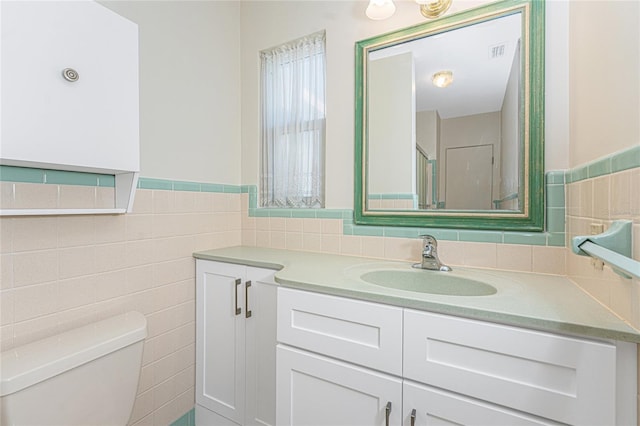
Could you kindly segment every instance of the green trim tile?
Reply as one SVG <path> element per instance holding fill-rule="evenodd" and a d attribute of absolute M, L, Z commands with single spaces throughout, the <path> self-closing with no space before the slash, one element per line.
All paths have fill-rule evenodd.
<path fill-rule="evenodd" d="M 317 209 L 316 212 L 316 218 L 335 219 L 342 219 L 342 210 L 332 209 Z"/>
<path fill-rule="evenodd" d="M 347 224 L 343 223 L 343 235 L 354 235 L 354 225 L 352 224 Z"/>
<path fill-rule="evenodd" d="M 266 208 L 264 209 L 268 211 L 270 217 L 279 217 L 288 218 L 292 217 L 292 210 L 296 210 L 294 209 L 280 208 Z"/>
<path fill-rule="evenodd" d="M 111 175 L 98 175 L 97 181 L 97 186 L 102 187 L 115 187 L 115 176 Z"/>
<path fill-rule="evenodd" d="M 161 190 L 173 190 L 173 185 L 172 181 L 160 179 L 150 178 L 140 178 L 138 182 L 138 188 L 142 189 Z"/>
<path fill-rule="evenodd" d="M 421 228 L 416 228 L 394 227 L 383 227 L 383 237 L 408 238 L 417 238 L 424 233 Z"/>
<path fill-rule="evenodd" d="M 614 154 L 611 158 L 611 169 L 612 173 L 626 170 L 638 167 L 640 167 L 640 145 L 629 150 Z"/>
<path fill-rule="evenodd" d="M 222 184 L 202 183 L 200 185 L 200 190 L 201 192 L 222 193 L 224 192 L 224 188 Z"/>
<path fill-rule="evenodd" d="M 0 168 L 0 181 L 30 183 L 44 183 L 44 171 L 41 169 L 29 168 L 3 165 Z"/>
<path fill-rule="evenodd" d="M 588 166 L 580 166 L 569 171 L 569 178 L 566 183 L 571 183 L 580 181 L 588 178 Z"/>
<path fill-rule="evenodd" d="M 458 235 L 459 241 L 472 242 L 480 242 L 497 243 L 501 243 L 503 239 L 502 231 L 483 231 L 463 230 L 459 230 Z"/>
<path fill-rule="evenodd" d="M 224 193 L 241 193 L 241 187 L 237 185 L 231 185 L 225 184 L 223 185 L 224 189 Z"/>
<path fill-rule="evenodd" d="M 547 235 L 547 246 L 551 246 L 562 247 L 566 245 L 566 237 L 565 233 L 551 233 Z"/>
<path fill-rule="evenodd" d="M 455 241 L 459 241 L 459 233 L 457 230 L 447 229 L 422 229 L 421 235 L 433 235 L 436 239 L 440 240 Z"/>
<path fill-rule="evenodd" d="M 587 166 L 588 170 L 588 177 L 591 178 L 597 177 L 609 174 L 611 173 L 611 159 L 608 157 L 590 164 Z"/>
<path fill-rule="evenodd" d="M 253 209 L 257 208 L 257 194 L 253 193 L 249 193 L 248 196 L 249 197 L 248 200 L 249 208 L 253 208 Z"/>
<path fill-rule="evenodd" d="M 192 408 L 192 409 L 183 415 L 178 419 L 172 423 L 171 424 L 170 426 L 196 426 L 195 423 L 195 408 Z"/>
<path fill-rule="evenodd" d="M 251 216 L 258 217 L 270 217 L 268 209 L 264 208 L 257 208 L 253 210 L 253 215 Z"/>
<path fill-rule="evenodd" d="M 44 170 L 44 176 L 45 182 L 48 184 L 69 185 L 90 186 L 98 186 L 98 175 L 96 174 L 79 172 L 74 172 L 59 170 Z"/>
<path fill-rule="evenodd" d="M 518 244 L 535 245 L 546 246 L 547 237 L 547 233 L 525 233 L 505 232 L 503 235 L 503 243 L 508 244 Z"/>
<path fill-rule="evenodd" d="M 546 208 L 555 207 L 565 207 L 565 190 L 564 185 L 551 184 L 547 185 L 546 196 Z"/>
<path fill-rule="evenodd" d="M 176 191 L 182 191 L 201 192 L 201 184 L 192 182 L 176 181 L 174 182 L 173 183 L 173 190 Z"/>
<path fill-rule="evenodd" d="M 547 185 L 552 184 L 564 184 L 565 182 L 565 172 L 566 171 L 563 170 L 559 171 L 551 171 L 546 173 L 546 183 Z"/>
<path fill-rule="evenodd" d="M 565 214 L 566 212 L 564 207 L 560 208 L 547 208 L 547 228 L 548 232 L 555 233 L 560 233 L 565 231 Z"/>
<path fill-rule="evenodd" d="M 316 209 L 294 209 L 291 213 L 291 217 L 296 218 L 316 218 Z"/>
<path fill-rule="evenodd" d="M 353 225 L 353 235 L 364 236 L 374 236 L 383 237 L 383 228 L 381 227 L 361 225 Z"/>

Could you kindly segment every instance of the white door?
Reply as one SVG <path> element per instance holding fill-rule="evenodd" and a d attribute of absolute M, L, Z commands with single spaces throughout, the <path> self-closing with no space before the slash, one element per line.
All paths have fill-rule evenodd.
<path fill-rule="evenodd" d="M 196 403 L 238 424 L 244 424 L 245 393 L 245 322 L 243 300 L 244 266 L 197 260 L 196 266 L 196 301 Z"/>
<path fill-rule="evenodd" d="M 536 418 L 525 414 L 509 410 L 503 407 L 464 397 L 458 394 L 451 393 L 405 380 L 403 390 L 403 426 L 445 426 L 476 425 L 509 426 L 558 425 L 560 424 L 540 418 Z"/>
<path fill-rule="evenodd" d="M 446 149 L 445 208 L 450 209 L 457 209 L 488 210 L 492 209 L 493 165 L 493 145 L 488 145 L 473 146 L 452 148 Z"/>
<path fill-rule="evenodd" d="M 277 424 L 283 426 L 373 426 L 396 425 L 401 424 L 402 384 L 401 379 L 371 370 L 278 344 L 277 351 Z"/>
<path fill-rule="evenodd" d="M 277 286 L 273 280 L 274 271 L 254 268 L 248 268 L 245 286 L 245 296 L 248 301 L 244 314 L 250 313 L 246 321 L 246 406 L 245 425 L 275 425 L 276 417 L 276 322 Z"/>

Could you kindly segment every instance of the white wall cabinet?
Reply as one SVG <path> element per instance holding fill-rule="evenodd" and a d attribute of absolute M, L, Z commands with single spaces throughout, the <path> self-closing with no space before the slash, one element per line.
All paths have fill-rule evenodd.
<path fill-rule="evenodd" d="M 111 174 L 116 175 L 116 193 L 115 208 L 123 211 L 131 207 L 140 162 L 139 141 L 138 26 L 96 2 L 87 0 L 75 1 L 15 1 L 1 2 L 1 124 L 0 135 L 1 143 L 0 164 L 25 167 Z M 63 72 L 72 69 L 78 79 L 71 78 L 70 73 Z M 3 214 L 22 214 L 2 211 Z"/>
<path fill-rule="evenodd" d="M 273 270 L 197 259 L 196 265 L 196 423 L 200 426 L 237 425 L 275 425 L 276 318 L 276 285 L 273 280 Z"/>
<path fill-rule="evenodd" d="M 291 425 L 453 425 L 625 425 L 636 424 L 636 345 L 622 342 L 599 342 L 443 315 L 388 306 L 285 288 L 278 288 L 277 425 Z M 392 402 L 392 411 L 387 424 L 385 409 L 386 402 Z M 399 351 L 387 351 L 389 341 L 401 346 Z M 396 341 L 390 334 L 403 336 Z M 370 359 L 362 356 L 368 350 Z"/>

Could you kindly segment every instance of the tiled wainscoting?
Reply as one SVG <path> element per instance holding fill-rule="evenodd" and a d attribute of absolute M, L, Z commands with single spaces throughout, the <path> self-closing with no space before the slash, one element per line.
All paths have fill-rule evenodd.
<path fill-rule="evenodd" d="M 609 167 L 596 164 L 589 175 L 588 168 L 546 173 L 547 233 L 529 233 L 361 226 L 353 224 L 351 209 L 258 209 L 256 186 L 220 185 L 141 178 L 132 213 L 124 215 L 1 217 L 0 349 L 4 350 L 121 312 L 135 309 L 145 314 L 149 323 L 149 336 L 145 344 L 144 364 L 132 421 L 132 425 L 193 425 L 195 316 L 194 311 L 195 268 L 191 254 L 195 251 L 239 244 L 413 261 L 420 258 L 421 242 L 417 236 L 428 232 L 440 239 L 440 257 L 448 264 L 567 275 L 636 327 L 640 327 L 639 282 L 621 279 L 606 268 L 595 271 L 589 259 L 571 255 L 565 247 L 565 212 L 568 219 L 567 236 L 585 233 L 585 228 L 595 221 L 606 224 L 617 218 L 634 218 L 635 241 L 640 241 L 640 162 L 614 166 L 611 159 L 602 159 Z M 63 174 L 1 168 L 2 206 L 28 207 L 45 199 L 48 207 L 82 207 L 112 196 L 113 183 L 106 177 Z M 640 150 L 630 150 L 622 158 L 640 157 Z M 640 259 L 639 244 L 635 244 L 635 257 Z"/>
<path fill-rule="evenodd" d="M 606 230 L 611 222 L 618 219 L 633 220 L 633 258 L 640 261 L 640 147 L 617 155 L 601 159 L 567 173 L 567 231 L 569 237 L 591 234 L 591 225 L 602 225 Z M 640 329 L 640 280 L 625 279 L 616 274 L 608 267 L 592 261 L 590 257 L 578 256 L 571 254 L 568 258 L 568 274 L 570 278 L 597 299 L 635 327 Z"/>
<path fill-rule="evenodd" d="M 1 217 L 0 348 L 4 350 L 84 324 L 130 310 L 140 311 L 147 317 L 149 335 L 145 343 L 142 373 L 131 424 L 140 425 L 169 425 L 194 406 L 195 348 L 195 265 L 192 255 L 194 251 L 241 244 L 240 198 L 238 193 L 224 193 L 142 189 L 137 191 L 133 213 L 124 215 Z M 85 206 L 95 194 L 94 188 L 86 185 L 69 185 L 21 183 L 2 182 L 3 190 L 40 198 L 39 191 L 50 194 L 64 193 L 69 203 Z"/>
<path fill-rule="evenodd" d="M 640 261 L 640 145 L 629 150 L 612 155 L 574 169 L 566 173 L 567 215 L 567 237 L 591 234 L 591 226 L 601 224 L 605 230 L 613 220 L 626 219 L 633 221 L 633 242 L 632 253 L 634 259 Z M 608 267 L 588 257 L 573 255 L 568 249 L 567 262 L 567 275 L 578 285 L 637 329 L 640 329 L 640 280 L 623 278 L 616 274 Z M 640 383 L 640 354 L 638 360 L 638 383 Z M 639 420 L 640 418 L 640 387 L 638 397 Z"/>

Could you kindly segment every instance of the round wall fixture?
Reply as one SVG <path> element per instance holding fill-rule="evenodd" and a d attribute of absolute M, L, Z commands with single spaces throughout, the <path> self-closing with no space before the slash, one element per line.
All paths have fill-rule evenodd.
<path fill-rule="evenodd" d="M 79 79 L 79 75 L 76 70 L 75 70 L 71 68 L 65 68 L 62 72 L 64 79 L 70 82 L 74 82 L 78 80 Z"/>

